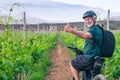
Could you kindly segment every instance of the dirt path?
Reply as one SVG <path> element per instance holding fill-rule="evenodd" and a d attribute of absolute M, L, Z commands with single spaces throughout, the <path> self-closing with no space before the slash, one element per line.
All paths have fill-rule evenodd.
<path fill-rule="evenodd" d="M 66 48 L 62 48 L 60 42 L 59 40 L 59 42 L 55 48 L 56 49 L 52 52 L 51 56 L 52 54 L 51 59 L 51 61 L 52 65 L 48 71 L 48 75 L 46 76 L 46 80 L 71 80 L 71 77 L 72 75 L 69 67 L 70 57 L 66 50 Z"/>

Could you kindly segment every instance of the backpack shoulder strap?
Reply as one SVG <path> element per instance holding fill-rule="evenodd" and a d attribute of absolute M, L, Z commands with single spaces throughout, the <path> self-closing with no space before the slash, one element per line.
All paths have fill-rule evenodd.
<path fill-rule="evenodd" d="M 99 27 L 103 32 L 105 30 L 98 24 L 95 26 Z"/>
<path fill-rule="evenodd" d="M 97 41 L 94 41 L 98 46 L 100 49 L 100 52 L 102 52 L 104 41 L 104 30 L 99 24 L 97 25 L 96 26 L 101 29 L 102 33 L 102 45 L 101 49 L 100 46 L 95 42 Z"/>

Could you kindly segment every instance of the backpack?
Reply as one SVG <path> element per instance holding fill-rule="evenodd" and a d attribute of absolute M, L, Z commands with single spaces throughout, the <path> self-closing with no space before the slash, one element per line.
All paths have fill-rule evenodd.
<path fill-rule="evenodd" d="M 108 30 L 104 30 L 103 28 L 98 25 L 97 25 L 102 31 L 103 36 L 102 45 L 101 51 L 102 57 L 112 57 L 113 53 L 114 53 L 115 45 L 115 38 L 112 32 Z"/>

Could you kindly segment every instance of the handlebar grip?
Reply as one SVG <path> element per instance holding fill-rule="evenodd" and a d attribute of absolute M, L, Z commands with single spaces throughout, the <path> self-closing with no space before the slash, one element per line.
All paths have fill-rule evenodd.
<path fill-rule="evenodd" d="M 77 48 L 75 47 L 76 48 L 68 46 L 67 48 L 68 48 L 74 51 L 74 53 L 75 51 L 77 55 L 79 55 L 83 54 L 83 52 Z"/>
<path fill-rule="evenodd" d="M 67 48 L 71 49 L 75 49 L 75 48 L 68 46 Z"/>

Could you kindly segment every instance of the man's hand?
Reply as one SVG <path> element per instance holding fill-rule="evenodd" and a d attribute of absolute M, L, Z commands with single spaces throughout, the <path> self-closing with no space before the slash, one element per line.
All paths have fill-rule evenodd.
<path fill-rule="evenodd" d="M 73 28 L 71 27 L 69 23 L 66 23 L 68 24 L 64 27 L 64 31 L 67 32 L 72 32 Z"/>

